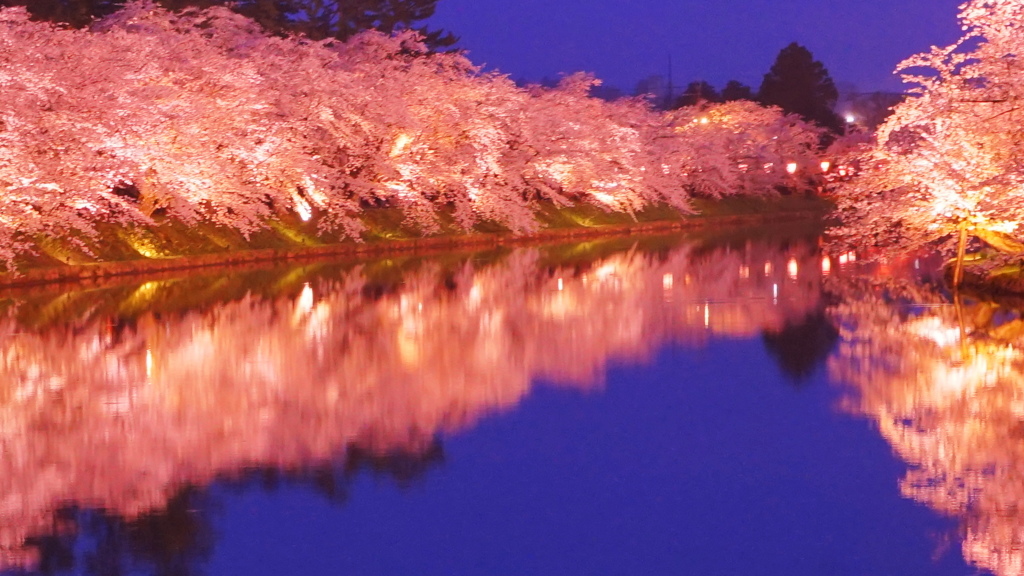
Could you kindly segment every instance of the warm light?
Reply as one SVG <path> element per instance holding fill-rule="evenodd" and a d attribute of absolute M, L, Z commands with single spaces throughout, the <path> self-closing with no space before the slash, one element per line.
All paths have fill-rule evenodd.
<path fill-rule="evenodd" d="M 710 321 L 710 312 L 709 305 L 705 303 L 704 308 L 704 324 L 705 328 L 709 327 Z"/>
<path fill-rule="evenodd" d="M 959 343 L 961 335 L 959 328 L 950 327 L 945 325 L 940 318 L 934 317 L 921 318 L 908 323 L 908 331 L 922 337 L 924 337 L 932 341 L 940 347 L 946 347 Z"/>
<path fill-rule="evenodd" d="M 604 264 L 594 271 L 594 275 L 599 280 L 604 280 L 618 274 L 619 270 L 619 266 L 614 262 L 611 262 Z"/>
<path fill-rule="evenodd" d="M 844 265 L 848 263 L 849 262 L 849 258 L 847 254 L 841 254 L 838 259 L 840 265 Z"/>
<path fill-rule="evenodd" d="M 831 162 L 827 161 L 822 161 L 820 164 L 821 171 L 827 173 L 831 167 Z"/>
<path fill-rule="evenodd" d="M 563 279 L 561 278 L 560 277 L 557 281 L 557 289 L 560 291 L 562 291 L 564 287 Z"/>
<path fill-rule="evenodd" d="M 739 270 L 739 274 L 740 278 L 745 279 L 749 278 L 750 274 L 750 270 L 748 266 L 744 265 L 742 266 L 741 266 Z"/>
<path fill-rule="evenodd" d="M 846 114 L 845 117 L 845 121 L 848 123 L 852 124 L 856 122 L 856 117 L 852 114 Z"/>
<path fill-rule="evenodd" d="M 772 273 L 773 269 L 771 262 L 766 262 L 764 266 L 764 273 L 765 275 L 769 275 Z"/>
<path fill-rule="evenodd" d="M 791 175 L 796 173 L 798 168 L 798 164 L 795 162 L 791 162 L 786 164 L 786 172 Z"/>
<path fill-rule="evenodd" d="M 790 279 L 795 279 L 798 277 L 798 263 L 795 258 L 790 258 L 787 264 L 787 273 Z"/>
<path fill-rule="evenodd" d="M 397 138 L 389 154 L 389 156 L 393 158 L 403 153 L 408 145 L 412 142 L 412 138 L 409 134 L 401 133 Z"/>
<path fill-rule="evenodd" d="M 312 216 L 312 207 L 308 201 L 297 193 L 293 193 L 292 197 L 295 211 L 303 222 L 306 222 L 310 220 Z"/>
<path fill-rule="evenodd" d="M 831 271 L 832 266 L 830 258 L 827 256 L 823 256 L 821 263 L 821 269 L 823 274 L 828 275 Z"/>
<path fill-rule="evenodd" d="M 297 303 L 297 308 L 303 312 L 308 312 L 313 309 L 314 299 L 314 293 L 308 282 L 306 283 L 303 288 Z"/>
<path fill-rule="evenodd" d="M 667 291 L 672 289 L 674 282 L 674 276 L 670 273 L 668 273 L 663 276 L 663 289 Z"/>
<path fill-rule="evenodd" d="M 701 125 L 702 124 L 707 124 L 709 123 L 709 119 L 706 117 L 701 117 L 699 121 Z"/>

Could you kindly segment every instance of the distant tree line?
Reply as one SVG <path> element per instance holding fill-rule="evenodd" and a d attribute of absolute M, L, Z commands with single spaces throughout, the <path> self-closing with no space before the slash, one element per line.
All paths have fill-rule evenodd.
<path fill-rule="evenodd" d="M 427 46 L 435 50 L 451 47 L 458 39 L 451 34 L 440 30 L 430 30 L 416 25 L 434 14 L 438 0 L 154 0 L 162 7 L 171 10 L 225 6 L 258 22 L 264 29 L 273 34 L 302 34 L 314 40 L 333 38 L 344 41 L 362 30 L 376 29 L 386 33 L 409 29 L 417 30 L 423 35 Z M 0 0 L 0 6 L 25 6 L 34 20 L 62 23 L 78 29 L 86 27 L 96 19 L 112 14 L 122 8 L 129 0 Z"/>
<path fill-rule="evenodd" d="M 732 79 L 720 91 L 704 80 L 690 82 L 677 97 L 670 95 L 664 107 L 671 109 L 744 100 L 751 100 L 767 106 L 780 107 L 784 112 L 797 115 L 837 134 L 843 134 L 845 123 L 833 110 L 838 98 L 838 90 L 824 65 L 815 59 L 808 49 L 796 43 L 792 43 L 781 50 L 770 70 L 764 77 L 757 93 L 751 87 Z M 648 91 L 646 85 L 637 88 L 640 93 Z"/>

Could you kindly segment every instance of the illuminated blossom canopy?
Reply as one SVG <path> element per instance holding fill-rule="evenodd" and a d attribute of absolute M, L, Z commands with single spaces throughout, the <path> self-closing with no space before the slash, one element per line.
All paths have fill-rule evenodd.
<path fill-rule="evenodd" d="M 913 86 L 910 97 L 895 107 L 893 115 L 878 129 L 877 143 L 860 158 L 861 176 L 838 190 L 843 227 L 840 231 L 851 243 L 901 249 L 935 242 L 949 250 L 960 238 L 975 235 L 1000 250 L 1018 252 L 1023 247 L 1017 242 L 1024 217 L 1024 112 L 1020 107 L 1024 93 L 1024 4 L 1017 0 L 974 0 L 963 5 L 959 16 L 966 34 L 955 44 L 911 57 L 899 65 L 905 82 Z"/>
<path fill-rule="evenodd" d="M 815 128 L 773 109 L 735 103 L 711 110 L 703 120 L 729 116 L 729 122 L 708 122 L 693 130 L 686 111 L 668 115 L 653 111 L 640 98 L 606 102 L 588 96 L 594 80 L 584 75 L 567 76 L 557 88 L 519 87 L 503 75 L 482 72 L 459 53 L 429 53 L 415 32 L 364 32 L 344 41 L 268 36 L 256 23 L 225 8 L 171 13 L 150 3 L 137 2 L 81 31 L 30 21 L 22 8 L 0 10 L 0 257 L 9 262 L 48 235 L 82 239 L 96 234 L 96 222 L 113 222 L 130 228 L 169 218 L 191 225 L 206 223 L 252 235 L 286 212 L 314 221 L 319 229 L 358 239 L 365 227 L 359 216 L 370 206 L 394 206 L 425 234 L 439 231 L 442 214 L 450 214 L 462 228 L 490 220 L 516 233 L 535 231 L 537 203 L 588 204 L 630 213 L 659 202 L 690 212 L 690 195 L 773 194 L 776 187 L 797 188 L 805 184 L 780 170 L 780 158 L 793 162 L 812 155 Z M 766 139 L 737 136 L 735 128 L 764 134 Z"/>

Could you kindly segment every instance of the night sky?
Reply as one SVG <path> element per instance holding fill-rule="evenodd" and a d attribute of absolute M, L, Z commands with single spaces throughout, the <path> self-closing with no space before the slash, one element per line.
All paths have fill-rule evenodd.
<path fill-rule="evenodd" d="M 700 78 L 720 88 L 732 78 L 757 88 L 781 48 L 794 41 L 806 46 L 827 67 L 836 84 L 851 83 L 861 91 L 902 89 L 900 81 L 891 73 L 900 60 L 935 45 L 947 45 L 960 36 L 956 15 L 961 0 L 656 0 L 439 0 L 436 14 L 427 24 L 454 32 L 475 63 L 507 73 L 515 79 L 535 80 L 581 70 L 594 73 L 606 83 L 631 93 L 639 79 L 655 74 L 666 74 L 671 53 L 674 85 L 682 85 Z"/>

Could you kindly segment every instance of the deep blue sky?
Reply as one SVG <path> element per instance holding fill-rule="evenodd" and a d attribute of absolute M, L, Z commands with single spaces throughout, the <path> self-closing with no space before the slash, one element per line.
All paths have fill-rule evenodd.
<path fill-rule="evenodd" d="M 439 0 L 437 12 L 428 25 L 448 29 L 461 37 L 459 46 L 468 50 L 473 61 L 517 78 L 535 80 L 581 70 L 594 73 L 608 84 L 631 93 L 639 78 L 667 72 L 669 53 L 673 60 L 674 83 L 681 86 L 694 79 L 704 79 L 719 87 L 734 78 L 757 88 L 780 49 L 794 40 L 809 48 L 827 67 L 836 83 L 852 83 L 862 90 L 900 90 L 901 84 L 891 72 L 899 61 L 932 45 L 948 45 L 960 35 L 956 17 L 959 0 L 480 0 Z"/>

